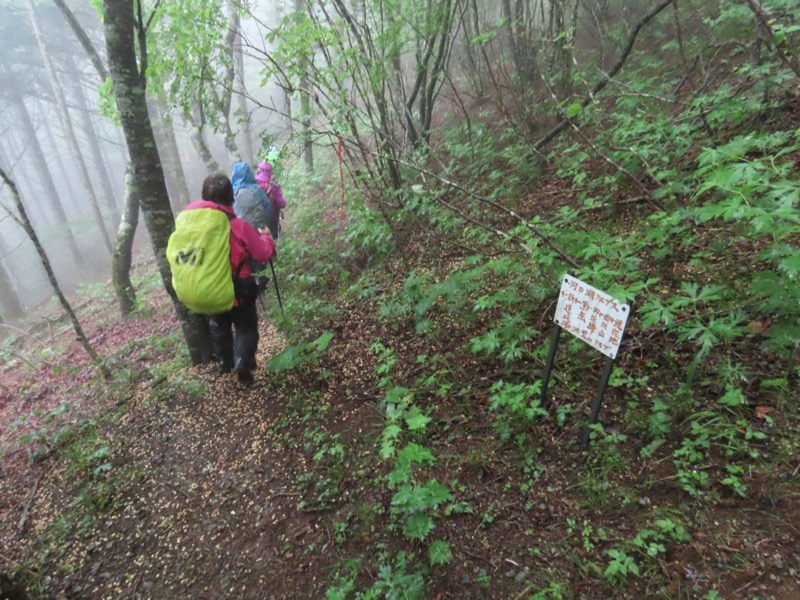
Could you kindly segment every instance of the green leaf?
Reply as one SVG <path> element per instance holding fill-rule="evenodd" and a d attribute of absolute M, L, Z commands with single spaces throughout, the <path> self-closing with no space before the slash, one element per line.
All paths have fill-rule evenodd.
<path fill-rule="evenodd" d="M 403 507 L 405 509 L 414 505 L 415 499 L 419 492 L 419 487 L 407 484 L 399 487 L 398 490 L 393 497 L 391 501 L 392 505 Z"/>
<path fill-rule="evenodd" d="M 435 462 L 435 458 L 429 449 L 411 441 L 402 449 L 398 451 L 398 460 L 403 460 L 408 462 L 409 464 L 427 462 L 431 463 Z"/>
<path fill-rule="evenodd" d="M 96 475 L 100 474 L 100 473 L 109 471 L 113 468 L 111 463 L 105 463 L 100 465 L 94 469 L 93 474 Z"/>
<path fill-rule="evenodd" d="M 444 564 L 449 563 L 452 557 L 450 546 L 448 543 L 442 540 L 434 540 L 429 547 L 428 552 L 429 562 L 431 566 L 438 564 Z"/>
<path fill-rule="evenodd" d="M 742 392 L 737 388 L 729 387 L 721 399 L 720 397 L 719 403 L 724 405 L 733 407 L 745 405 L 747 401 Z"/>
<path fill-rule="evenodd" d="M 327 348 L 330 342 L 334 337 L 334 332 L 326 331 L 321 335 L 312 343 L 316 348 L 318 352 L 324 352 Z"/>
<path fill-rule="evenodd" d="M 415 407 L 411 407 L 406 413 L 405 418 L 408 429 L 412 431 L 424 430 L 427 425 L 432 419 L 421 412 L 419 408 Z"/>
<path fill-rule="evenodd" d="M 304 353 L 308 346 L 305 344 L 300 345 L 289 346 L 279 353 L 271 358 L 266 364 L 267 369 L 276 372 L 293 369 L 304 361 Z"/>
<path fill-rule="evenodd" d="M 789 279 L 795 279 L 800 271 L 800 250 L 791 255 L 785 258 L 780 261 L 778 267 Z"/>
<path fill-rule="evenodd" d="M 435 479 L 433 479 L 424 485 L 422 489 L 425 495 L 424 505 L 429 508 L 435 508 L 445 502 L 452 500 L 452 495 L 446 486 Z"/>
<path fill-rule="evenodd" d="M 567 118 L 573 118 L 581 112 L 583 107 L 580 103 L 574 103 L 569 105 L 566 110 L 566 114 Z"/>
<path fill-rule="evenodd" d="M 432 517 L 423 512 L 416 512 L 409 517 L 404 528 L 403 532 L 406 537 L 413 540 L 414 539 L 423 540 L 430 532 L 434 527 L 434 523 Z"/>

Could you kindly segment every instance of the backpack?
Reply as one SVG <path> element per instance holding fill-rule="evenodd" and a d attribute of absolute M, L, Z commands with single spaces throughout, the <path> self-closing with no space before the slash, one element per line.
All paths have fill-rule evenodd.
<path fill-rule="evenodd" d="M 273 239 L 277 240 L 279 236 L 281 228 L 280 217 L 281 213 L 281 209 L 275 202 L 273 197 L 274 195 L 274 187 L 270 181 L 268 190 L 266 194 L 269 200 L 271 209 L 271 213 L 269 216 L 269 223 L 268 227 L 272 235 Z"/>
<path fill-rule="evenodd" d="M 183 210 L 176 218 L 176 228 L 169 238 L 166 254 L 172 274 L 172 284 L 179 300 L 192 311 L 201 314 L 217 314 L 227 312 L 233 307 L 235 298 L 234 281 L 230 259 L 230 216 L 223 211 L 210 208 Z"/>
<path fill-rule="evenodd" d="M 233 207 L 238 217 L 246 221 L 258 229 L 271 226 L 271 203 L 264 203 L 260 188 L 250 187 L 242 187 L 235 192 L 234 197 L 234 203 Z"/>

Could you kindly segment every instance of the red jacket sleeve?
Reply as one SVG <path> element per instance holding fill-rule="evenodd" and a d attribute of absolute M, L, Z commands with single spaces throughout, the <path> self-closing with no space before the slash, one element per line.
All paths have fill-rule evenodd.
<path fill-rule="evenodd" d="M 244 246 L 249 255 L 256 261 L 261 262 L 265 262 L 271 259 L 275 253 L 275 247 L 274 242 L 269 235 L 262 235 L 250 224 L 240 219 L 234 219 L 241 224 L 237 228 Z"/>

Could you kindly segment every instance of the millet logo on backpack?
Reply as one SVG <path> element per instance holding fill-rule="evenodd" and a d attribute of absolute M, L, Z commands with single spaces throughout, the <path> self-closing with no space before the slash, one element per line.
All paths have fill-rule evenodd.
<path fill-rule="evenodd" d="M 194 248 L 186 252 L 178 251 L 175 258 L 175 264 L 189 264 L 189 266 L 202 265 L 205 252 L 204 248 Z"/>

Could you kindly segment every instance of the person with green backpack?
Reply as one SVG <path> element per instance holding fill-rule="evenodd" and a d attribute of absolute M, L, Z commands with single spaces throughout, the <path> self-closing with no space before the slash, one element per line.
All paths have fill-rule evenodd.
<path fill-rule="evenodd" d="M 228 373 L 234 368 L 240 382 L 252 382 L 256 363 L 255 355 L 259 338 L 256 304 L 257 287 L 252 274 L 252 265 L 256 262 L 265 263 L 275 256 L 275 245 L 268 228 L 257 229 L 244 220 L 236 217 L 233 209 L 234 193 L 231 181 L 225 174 L 207 176 L 202 185 L 202 200 L 192 202 L 176 217 L 176 228 L 168 241 L 167 256 L 172 273 L 172 283 L 178 299 L 192 311 L 207 316 L 219 372 Z"/>

